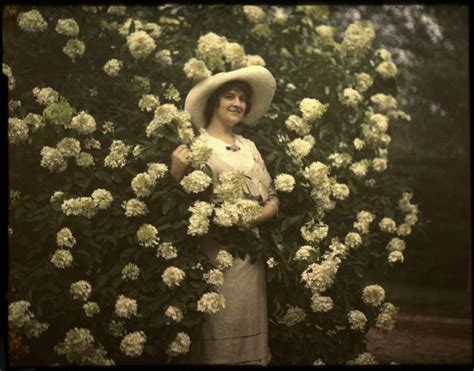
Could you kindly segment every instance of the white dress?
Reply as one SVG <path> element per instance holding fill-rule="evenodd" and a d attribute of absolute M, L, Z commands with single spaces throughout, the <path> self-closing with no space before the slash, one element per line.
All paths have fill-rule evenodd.
<path fill-rule="evenodd" d="M 247 254 L 244 260 L 234 257 L 233 266 L 224 270 L 224 284 L 218 289 L 225 299 L 225 308 L 214 315 L 206 315 L 206 320 L 198 337 L 192 340 L 189 363 L 194 364 L 246 364 L 267 365 L 271 357 L 268 345 L 268 334 L 265 264 L 261 259 L 250 265 L 250 258 Z M 244 172 L 248 177 L 245 182 L 244 189 L 245 194 L 253 198 L 260 197 L 261 203 L 272 203 L 277 210 L 279 203 L 269 174 L 261 156 L 253 142 L 239 135 L 235 135 L 240 151 L 232 151 L 225 148 L 230 145 L 207 134 L 206 130 L 201 130 L 201 137 L 213 150 L 212 157 L 207 161 L 213 172 L 213 178 L 215 182 L 221 172 L 239 170 Z M 218 251 L 227 247 L 220 246 L 210 237 L 205 237 L 200 241 L 200 246 L 214 263 Z M 259 233 L 257 228 L 254 232 Z"/>

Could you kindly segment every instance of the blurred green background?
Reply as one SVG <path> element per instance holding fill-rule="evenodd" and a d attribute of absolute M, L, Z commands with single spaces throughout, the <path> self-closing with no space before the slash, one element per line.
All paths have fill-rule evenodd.
<path fill-rule="evenodd" d="M 406 179 L 415 192 L 412 202 L 419 204 L 421 214 L 420 222 L 424 233 L 414 233 L 408 237 L 404 263 L 394 267 L 385 283 L 387 290 L 394 292 L 391 299 L 405 310 L 423 311 L 433 314 L 471 316 L 471 226 L 469 102 L 469 27 L 467 6 L 446 5 L 426 6 L 388 6 L 333 7 L 332 12 L 338 25 L 342 28 L 356 19 L 370 20 L 376 31 L 378 44 L 391 51 L 400 72 L 407 82 L 398 86 L 398 98 L 401 108 L 412 116 L 412 122 L 391 126 L 392 141 L 389 152 L 392 171 Z"/>

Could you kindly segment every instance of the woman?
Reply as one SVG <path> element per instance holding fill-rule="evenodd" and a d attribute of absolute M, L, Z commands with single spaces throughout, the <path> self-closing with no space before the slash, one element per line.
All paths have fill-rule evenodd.
<path fill-rule="evenodd" d="M 247 197 L 259 200 L 263 206 L 261 214 L 254 222 L 243 227 L 258 236 L 258 225 L 272 218 L 278 211 L 278 200 L 265 164 L 254 143 L 240 135 L 233 134 L 233 129 L 239 122 L 252 127 L 268 108 L 272 100 L 276 85 L 274 78 L 268 70 L 259 66 L 253 66 L 217 74 L 197 84 L 189 93 L 186 99 L 185 108 L 191 115 L 191 120 L 201 131 L 200 139 L 205 141 L 213 151 L 207 163 L 213 171 L 213 182 L 217 181 L 219 174 L 228 171 L 243 171 L 247 176 L 244 186 L 244 192 Z M 225 299 L 225 309 L 213 315 L 209 315 L 204 324 L 199 338 L 193 340 L 189 362 L 196 364 L 254 364 L 267 365 L 271 357 L 268 346 L 268 335 L 265 266 L 261 259 L 252 265 L 247 254 L 244 260 L 234 257 L 233 266 L 224 270 L 224 284 L 218 289 Z M 175 181 L 179 182 L 190 162 L 190 149 L 185 145 L 181 145 L 173 152 L 170 173 Z M 210 235 L 200 240 L 200 246 L 213 262 L 218 251 L 227 247 L 217 245 Z"/>

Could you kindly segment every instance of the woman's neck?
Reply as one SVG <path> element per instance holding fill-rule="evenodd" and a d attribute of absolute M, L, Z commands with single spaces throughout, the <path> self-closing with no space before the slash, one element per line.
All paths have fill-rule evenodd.
<path fill-rule="evenodd" d="M 207 133 L 212 136 L 220 139 L 224 141 L 229 142 L 229 144 L 233 144 L 235 142 L 235 138 L 233 134 L 232 127 L 226 127 L 222 125 L 216 124 L 215 122 L 211 122 L 206 129 Z"/>

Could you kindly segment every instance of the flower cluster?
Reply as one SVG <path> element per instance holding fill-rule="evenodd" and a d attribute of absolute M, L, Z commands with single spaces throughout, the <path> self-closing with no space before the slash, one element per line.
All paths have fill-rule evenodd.
<path fill-rule="evenodd" d="M 142 59 L 146 57 L 150 54 L 155 50 L 156 46 L 155 40 L 145 31 L 140 30 L 134 32 L 127 36 L 127 45 L 130 52 L 134 59 Z"/>
<path fill-rule="evenodd" d="M 216 197 L 217 201 L 223 202 L 226 201 L 232 201 L 243 197 L 243 187 L 245 179 L 245 174 L 242 172 L 231 171 L 227 171 L 220 174 L 218 179 L 218 183 L 214 187 L 213 192 Z"/>
<path fill-rule="evenodd" d="M 137 265 L 132 263 L 128 263 L 122 270 L 121 272 L 121 276 L 122 280 L 126 281 L 128 280 L 133 281 L 138 279 L 140 274 L 140 269 Z"/>
<path fill-rule="evenodd" d="M 351 88 L 345 88 L 342 93 L 340 100 L 343 105 L 350 107 L 357 107 L 357 106 L 363 99 L 362 95 L 356 90 Z"/>
<path fill-rule="evenodd" d="M 241 226 L 250 224 L 260 215 L 262 207 L 257 201 L 243 198 L 231 201 L 225 201 L 218 207 L 214 208 L 215 214 L 213 221 L 218 225 L 225 227 L 229 227 L 235 225 Z"/>
<path fill-rule="evenodd" d="M 63 48 L 63 52 L 69 57 L 70 57 L 73 63 L 74 63 L 77 57 L 82 57 L 84 54 L 86 47 L 84 43 L 81 40 L 77 39 L 69 39 Z"/>
<path fill-rule="evenodd" d="M 100 308 L 96 302 L 87 302 L 83 304 L 83 308 L 86 316 L 88 317 L 92 317 L 97 314 L 100 313 Z"/>
<path fill-rule="evenodd" d="M 187 233 L 192 236 L 204 235 L 208 232 L 209 226 L 209 217 L 211 216 L 213 209 L 213 205 L 209 203 L 202 201 L 196 201 L 188 210 L 192 213 L 189 222 Z"/>
<path fill-rule="evenodd" d="M 311 135 L 307 135 L 302 138 L 297 138 L 287 144 L 288 151 L 289 155 L 293 157 L 297 160 L 300 160 L 308 155 L 314 145 L 315 141 L 314 137 Z"/>
<path fill-rule="evenodd" d="M 141 111 L 144 111 L 149 112 L 154 110 L 159 107 L 160 104 L 159 99 L 156 95 L 150 94 L 146 94 L 141 97 L 138 103 L 138 106 Z"/>
<path fill-rule="evenodd" d="M 137 197 L 142 198 L 150 196 L 156 184 L 157 180 L 162 178 L 167 173 L 168 169 L 165 164 L 155 163 L 149 163 L 148 166 L 148 171 L 146 172 L 137 174 L 132 180 L 131 185 L 133 191 Z"/>
<path fill-rule="evenodd" d="M 383 288 L 381 286 L 377 285 L 368 285 L 370 286 L 366 286 L 363 290 L 362 297 L 363 302 L 368 305 L 376 307 L 380 305 L 383 301 L 385 298 L 385 292 Z"/>
<path fill-rule="evenodd" d="M 137 310 L 138 308 L 136 300 L 126 297 L 123 295 L 119 295 L 119 296 L 116 301 L 115 306 L 115 314 L 119 317 L 126 318 L 130 318 L 137 315 Z"/>
<path fill-rule="evenodd" d="M 120 344 L 120 349 L 122 353 L 130 357 L 139 357 L 143 352 L 144 348 L 147 338 L 143 331 L 138 331 L 131 333 L 127 334 L 122 340 Z"/>
<path fill-rule="evenodd" d="M 369 232 L 370 223 L 371 224 L 375 217 L 373 213 L 366 211 L 363 210 L 358 212 L 357 216 L 357 220 L 354 222 L 353 227 L 359 231 L 359 232 L 364 234 Z"/>
<path fill-rule="evenodd" d="M 207 272 L 204 273 L 203 276 L 204 281 L 208 283 L 217 287 L 222 285 L 224 282 L 224 277 L 222 271 L 221 271 L 217 269 L 212 269 Z"/>
<path fill-rule="evenodd" d="M 216 262 L 218 269 L 222 270 L 231 267 L 233 264 L 233 258 L 231 254 L 228 251 L 224 250 L 219 250 L 216 256 Z"/>
<path fill-rule="evenodd" d="M 162 242 L 158 247 L 157 252 L 157 256 L 162 258 L 166 260 L 170 260 L 177 257 L 178 256 L 176 247 L 171 244 L 173 243 L 167 242 Z"/>
<path fill-rule="evenodd" d="M 375 32 L 372 26 L 366 22 L 360 21 L 356 21 L 348 26 L 344 33 L 344 37 L 341 46 L 341 50 L 342 54 L 348 58 L 352 62 L 358 62 L 361 58 L 365 56 L 370 49 L 373 41 L 375 37 Z"/>
<path fill-rule="evenodd" d="M 302 308 L 295 306 L 289 306 L 286 313 L 285 314 L 278 322 L 286 326 L 291 327 L 295 325 L 304 321 L 306 317 L 306 313 L 305 312 Z"/>
<path fill-rule="evenodd" d="M 73 235 L 70 229 L 68 228 L 64 228 L 59 231 L 58 231 L 56 240 L 59 247 L 67 247 L 71 248 L 76 244 L 76 240 Z"/>
<path fill-rule="evenodd" d="M 166 309 L 165 314 L 166 316 L 170 318 L 174 321 L 178 323 L 182 320 L 184 316 L 182 310 L 177 307 L 173 306 L 170 306 Z"/>
<path fill-rule="evenodd" d="M 103 346 L 99 343 L 97 347 L 94 344 L 94 338 L 88 329 L 74 327 L 66 333 L 65 339 L 54 347 L 54 351 L 59 355 L 65 355 L 68 362 L 72 364 L 83 365 L 98 365 L 109 366 L 114 365 L 114 361 L 106 358 L 107 353 Z"/>
<path fill-rule="evenodd" d="M 70 293 L 73 297 L 75 300 L 79 300 L 86 301 L 91 293 L 92 289 L 91 285 L 87 281 L 83 280 L 80 280 L 70 285 Z"/>
<path fill-rule="evenodd" d="M 73 261 L 73 257 L 70 251 L 69 250 L 61 249 L 57 249 L 53 255 L 50 261 L 54 264 L 56 268 L 65 268 L 71 266 Z"/>
<path fill-rule="evenodd" d="M 385 217 L 380 220 L 379 224 L 378 224 L 381 231 L 389 233 L 393 233 L 398 229 L 394 220 L 388 217 Z"/>
<path fill-rule="evenodd" d="M 139 244 L 144 247 L 153 247 L 159 244 L 160 239 L 158 235 L 158 231 L 153 225 L 149 224 L 143 224 L 138 230 L 136 234 Z"/>
<path fill-rule="evenodd" d="M 364 331 L 365 327 L 367 323 L 367 318 L 364 313 L 358 310 L 352 310 L 347 315 L 350 326 L 351 329 L 356 330 Z"/>
<path fill-rule="evenodd" d="M 331 287 L 338 269 L 338 262 L 334 259 L 325 259 L 321 264 L 313 263 L 306 268 L 301 275 L 301 281 L 305 282 L 305 287 L 309 289 L 314 293 L 316 292 L 321 293 Z"/>
<path fill-rule="evenodd" d="M 134 198 L 129 200 L 122 203 L 122 207 L 125 211 L 125 216 L 129 217 L 142 216 L 147 214 L 148 213 L 148 209 L 146 204 L 142 201 L 136 198 Z"/>
<path fill-rule="evenodd" d="M 68 36 L 72 37 L 76 37 L 79 33 L 79 26 L 76 21 L 72 18 L 68 18 L 66 19 L 58 19 L 55 30 L 59 34 Z"/>
<path fill-rule="evenodd" d="M 207 174 L 200 170 L 195 170 L 186 176 L 181 180 L 180 184 L 187 193 L 199 193 L 205 190 L 210 184 L 212 180 Z"/>
<path fill-rule="evenodd" d="M 356 89 L 360 92 L 364 92 L 368 90 L 373 84 L 373 80 L 371 76 L 369 74 L 362 72 L 364 73 L 359 73 L 355 75 L 356 82 L 355 80 Z"/>
<path fill-rule="evenodd" d="M 381 309 L 375 320 L 375 326 L 379 329 L 383 331 L 391 331 L 395 328 L 396 324 L 396 316 L 399 310 L 391 303 L 385 302 L 381 307 Z"/>
<path fill-rule="evenodd" d="M 305 246 L 302 246 L 296 251 L 294 259 L 298 261 L 303 261 L 308 260 L 311 256 L 311 252 L 313 252 L 315 251 L 313 247 L 308 245 L 303 245 Z"/>
<path fill-rule="evenodd" d="M 168 287 L 179 286 L 181 282 L 185 277 L 185 272 L 177 267 L 171 266 L 167 268 L 166 268 L 161 277 L 163 281 Z"/>
<path fill-rule="evenodd" d="M 37 87 L 33 88 L 32 92 L 35 97 L 37 102 L 42 105 L 47 106 L 51 105 L 50 104 L 58 102 L 59 98 L 59 95 L 57 91 L 49 87 L 44 88 L 40 88 Z"/>
<path fill-rule="evenodd" d="M 126 145 L 123 141 L 119 140 L 113 140 L 109 148 L 110 152 L 104 159 L 104 166 L 111 168 L 121 168 L 125 166 L 127 161 L 126 159 L 131 150 L 131 145 Z"/>
<path fill-rule="evenodd" d="M 313 312 L 325 312 L 329 311 L 334 308 L 332 307 L 334 306 L 332 298 L 327 296 L 322 296 L 317 293 L 317 292 L 312 295 L 311 300 L 311 308 Z"/>
<path fill-rule="evenodd" d="M 106 62 L 104 66 L 103 67 L 104 72 L 110 77 L 114 77 L 118 76 L 119 73 L 123 66 L 123 62 L 119 60 L 114 58 Z"/>
<path fill-rule="evenodd" d="M 221 310 L 225 308 L 225 300 L 224 295 L 213 292 L 203 293 L 197 304 L 197 310 L 201 312 L 212 314 L 216 313 Z"/>
<path fill-rule="evenodd" d="M 177 333 L 176 337 L 169 345 L 166 351 L 167 354 L 171 357 L 175 357 L 184 354 L 188 353 L 190 348 L 191 342 L 190 338 L 187 334 L 183 332 L 178 332 L 180 333 Z"/>
<path fill-rule="evenodd" d="M 366 352 L 359 354 L 355 359 L 347 361 L 346 364 L 349 365 L 374 365 L 378 364 L 374 358 L 370 353 Z"/>
<path fill-rule="evenodd" d="M 7 64 L 3 63 L 2 64 L 2 72 L 8 79 L 8 90 L 12 90 L 15 88 L 16 84 L 16 82 L 12 72 L 12 70 Z"/>
<path fill-rule="evenodd" d="M 255 6 L 248 6 L 248 5 L 242 7 L 244 14 L 248 17 L 249 21 L 256 24 L 262 21 L 265 16 L 265 13 L 261 7 Z"/>
<path fill-rule="evenodd" d="M 48 25 L 47 21 L 43 17 L 39 11 L 35 9 L 25 12 L 21 12 L 18 16 L 17 22 L 19 27 L 23 30 L 27 32 L 41 32 L 46 30 Z"/>
<path fill-rule="evenodd" d="M 49 324 L 40 322 L 35 319 L 35 315 L 30 311 L 29 307 L 31 306 L 30 302 L 23 300 L 10 303 L 8 307 L 8 324 L 10 331 L 19 332 L 24 332 L 27 338 L 37 337 L 49 328 Z"/>
<path fill-rule="evenodd" d="M 305 241 L 313 243 L 317 243 L 323 240 L 327 236 L 329 227 L 325 223 L 321 222 L 315 223 L 313 219 L 312 221 L 307 222 L 301 229 L 300 228 L 302 236 L 305 240 Z"/>
<path fill-rule="evenodd" d="M 274 181 L 276 190 L 282 192 L 291 192 L 293 189 L 295 184 L 295 180 L 293 176 L 288 174 L 278 174 Z"/>
<path fill-rule="evenodd" d="M 29 130 L 28 126 L 25 121 L 11 116 L 8 120 L 8 137 L 9 143 L 14 144 L 18 144 L 23 142 L 28 139 Z"/>
<path fill-rule="evenodd" d="M 204 140 L 196 139 L 191 146 L 191 161 L 194 167 L 199 168 L 203 165 L 207 163 L 212 154 L 212 148 L 209 147 Z"/>

